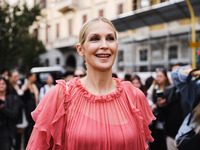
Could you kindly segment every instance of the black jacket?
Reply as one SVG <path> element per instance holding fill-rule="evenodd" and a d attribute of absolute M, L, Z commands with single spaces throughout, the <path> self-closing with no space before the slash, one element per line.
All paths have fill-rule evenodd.
<path fill-rule="evenodd" d="M 5 102 L 4 107 L 0 109 L 0 116 L 1 116 L 0 118 L 3 123 L 3 124 L 7 126 L 8 130 L 9 133 L 8 133 L 11 138 L 14 138 L 15 137 L 16 127 L 17 122 L 19 118 L 20 112 L 20 110 L 22 106 L 22 102 L 17 95 L 11 94 L 9 95 L 7 95 L 6 98 Z"/>

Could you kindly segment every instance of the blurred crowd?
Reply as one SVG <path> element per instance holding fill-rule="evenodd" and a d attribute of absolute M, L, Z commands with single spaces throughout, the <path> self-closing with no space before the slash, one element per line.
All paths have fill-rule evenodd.
<path fill-rule="evenodd" d="M 199 78 L 200 72 L 198 69 L 194 70 L 188 65 L 177 63 L 171 69 L 171 78 L 169 79 L 167 72 L 164 68 L 157 68 L 155 71 L 156 77 L 150 76 L 144 80 L 138 74 L 125 74 L 121 80 L 131 82 L 133 86 L 140 89 L 143 92 L 147 99 L 152 111 L 157 119 L 150 124 L 150 128 L 154 139 L 154 143 L 149 143 L 149 150 L 184 150 L 188 145 L 191 149 L 190 144 L 194 145 L 193 150 L 200 149 L 199 142 L 194 141 L 199 141 L 200 123 L 200 106 L 199 102 L 200 98 L 200 85 Z M 34 124 L 34 122 L 31 116 L 31 112 L 35 109 L 42 99 L 42 98 L 56 83 L 54 77 L 50 74 L 46 78 L 45 84 L 38 83 L 36 73 L 28 73 L 25 78 L 21 79 L 18 70 L 2 70 L 0 78 L 0 150 L 20 150 L 25 149 L 32 131 Z M 75 77 L 80 78 L 86 76 L 86 71 L 82 68 L 78 68 L 74 71 L 66 71 L 60 78 L 67 82 L 71 80 Z M 187 128 L 188 132 L 192 130 L 194 135 L 199 135 L 192 141 L 187 141 L 186 144 L 179 139 L 183 137 L 183 132 Z M 115 78 L 118 78 L 118 74 L 114 73 L 111 75 Z M 186 130 L 184 134 L 187 134 Z"/>

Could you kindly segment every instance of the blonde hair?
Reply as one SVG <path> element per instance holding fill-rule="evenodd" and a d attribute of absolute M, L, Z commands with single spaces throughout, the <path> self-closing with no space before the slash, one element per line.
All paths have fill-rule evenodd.
<path fill-rule="evenodd" d="M 88 21 L 84 24 L 83 25 L 79 33 L 79 41 L 80 45 L 83 45 L 85 41 L 86 37 L 86 32 L 90 25 L 91 25 L 96 22 L 101 21 L 106 23 L 110 25 L 113 29 L 114 34 L 117 40 L 117 35 L 116 30 L 114 26 L 111 21 L 110 21 L 107 19 L 103 17 L 97 17 L 99 18 L 95 18 L 89 21 Z"/>

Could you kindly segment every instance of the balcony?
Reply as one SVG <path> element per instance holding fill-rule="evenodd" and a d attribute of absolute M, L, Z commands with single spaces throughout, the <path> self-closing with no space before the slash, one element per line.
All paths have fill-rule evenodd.
<path fill-rule="evenodd" d="M 78 37 L 72 36 L 68 37 L 55 40 L 53 44 L 53 47 L 58 49 L 66 47 L 75 47 L 75 46 L 78 41 Z"/>
<path fill-rule="evenodd" d="M 57 10 L 63 13 L 67 12 L 68 11 L 74 10 L 78 8 L 78 0 L 56 0 L 55 2 L 55 6 Z"/>

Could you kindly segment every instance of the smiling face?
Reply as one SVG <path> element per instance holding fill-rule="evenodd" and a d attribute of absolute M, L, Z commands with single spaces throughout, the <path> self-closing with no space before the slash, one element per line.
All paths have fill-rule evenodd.
<path fill-rule="evenodd" d="M 117 54 L 118 44 L 116 40 L 116 35 L 114 30 L 112 26 L 109 24 L 103 21 L 100 21 L 98 20 L 89 25 L 85 33 L 85 39 L 83 44 L 77 44 L 77 49 L 79 54 L 84 57 L 87 65 L 87 69 L 91 69 L 90 68 L 100 71 L 107 71 L 111 69 L 114 62 Z"/>

